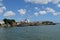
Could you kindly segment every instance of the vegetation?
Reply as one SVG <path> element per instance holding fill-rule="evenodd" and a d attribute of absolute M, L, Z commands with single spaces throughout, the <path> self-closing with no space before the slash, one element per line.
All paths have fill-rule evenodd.
<path fill-rule="evenodd" d="M 12 26 L 14 26 L 12 24 L 16 22 L 15 20 L 11 19 L 4 19 L 2 20 L 6 23 L 4 24 L 8 24 Z"/>
<path fill-rule="evenodd" d="M 56 24 L 50 21 L 43 21 L 42 24 L 47 25 L 54 25 Z"/>
<path fill-rule="evenodd" d="M 18 27 L 23 26 L 35 26 L 46 25 L 56 25 L 56 23 L 54 23 L 51 21 L 46 21 L 38 22 L 40 21 L 34 22 L 30 22 L 26 23 L 25 21 L 17 22 L 13 19 L 5 19 L 7 18 L 3 19 L 4 23 L 5 24 L 0 24 L 0 26 L 5 27 L 11 27 L 20 26 Z M 27 21 L 27 20 L 26 19 L 26 21 Z"/>

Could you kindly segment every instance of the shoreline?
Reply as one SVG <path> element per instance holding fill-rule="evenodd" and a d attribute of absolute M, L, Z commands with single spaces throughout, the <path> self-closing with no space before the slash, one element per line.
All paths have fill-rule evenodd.
<path fill-rule="evenodd" d="M 21 25 L 9 26 L 0 26 L 0 27 L 5 28 L 16 27 L 20 27 L 31 26 L 48 26 L 48 23 L 47 25 L 43 24 L 39 25 Z M 51 25 L 53 25 L 52 23 Z M 56 25 L 55 23 L 54 25 Z M 50 26 L 50 25 L 49 24 L 49 26 Z"/>

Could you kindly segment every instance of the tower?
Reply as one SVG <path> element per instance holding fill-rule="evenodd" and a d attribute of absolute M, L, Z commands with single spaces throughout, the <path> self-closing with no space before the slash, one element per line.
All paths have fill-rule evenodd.
<path fill-rule="evenodd" d="M 28 17 L 26 20 L 25 18 L 25 23 L 29 23 L 30 22 Z"/>

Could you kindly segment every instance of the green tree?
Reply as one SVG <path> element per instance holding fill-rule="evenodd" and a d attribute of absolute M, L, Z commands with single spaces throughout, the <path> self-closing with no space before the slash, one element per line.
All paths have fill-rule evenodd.
<path fill-rule="evenodd" d="M 3 20 L 5 23 L 6 24 L 10 24 L 12 27 L 13 25 L 12 26 L 13 22 L 17 22 L 13 19 L 5 19 L 7 18 L 3 19 Z"/>

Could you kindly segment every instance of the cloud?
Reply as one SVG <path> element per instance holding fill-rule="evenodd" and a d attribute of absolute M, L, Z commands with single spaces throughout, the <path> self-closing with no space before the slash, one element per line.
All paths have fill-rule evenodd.
<path fill-rule="evenodd" d="M 37 12 L 35 12 L 34 15 L 37 16 L 40 14 Z"/>
<path fill-rule="evenodd" d="M 60 4 L 56 5 L 60 8 Z"/>
<path fill-rule="evenodd" d="M 46 4 L 52 0 L 25 0 L 25 2 L 28 2 L 40 4 Z"/>
<path fill-rule="evenodd" d="M 25 0 L 25 2 L 28 2 L 40 4 L 46 4 L 50 3 L 57 4 L 60 2 L 60 0 Z"/>
<path fill-rule="evenodd" d="M 0 1 L 4 1 L 2 0 L 0 0 Z"/>
<path fill-rule="evenodd" d="M 0 13 L 3 13 L 6 9 L 7 8 L 3 5 L 2 1 L 4 0 L 0 0 Z"/>
<path fill-rule="evenodd" d="M 39 11 L 39 13 L 43 15 L 48 13 L 45 11 Z"/>
<path fill-rule="evenodd" d="M 52 8 L 47 7 L 45 10 L 48 12 L 54 13 L 56 11 Z"/>
<path fill-rule="evenodd" d="M 45 15 L 45 14 L 50 13 L 54 15 L 52 16 L 56 16 L 60 15 L 60 12 L 58 12 L 52 8 L 48 7 L 43 10 L 41 10 L 39 11 L 34 13 L 35 16 L 41 15 Z M 35 7 L 36 9 L 38 8 L 36 7 Z M 48 15 L 49 15 L 50 14 L 48 14 Z"/>
<path fill-rule="evenodd" d="M 26 9 L 21 9 L 17 11 L 22 15 L 24 15 L 26 13 Z"/>
<path fill-rule="evenodd" d="M 55 16 L 60 15 L 60 12 L 58 12 L 54 9 L 49 7 L 47 7 L 43 10 L 41 10 L 39 11 L 34 13 L 35 16 L 42 15 L 46 15 L 44 14 L 50 13 L 54 15 Z M 33 7 L 36 9 L 38 9 L 38 7 Z"/>
<path fill-rule="evenodd" d="M 51 2 L 54 4 L 58 4 L 60 1 L 60 0 L 52 0 Z"/>
<path fill-rule="evenodd" d="M 0 0 L 0 6 L 3 6 L 3 2 L 2 4 L 3 0 Z"/>
<path fill-rule="evenodd" d="M 35 9 L 40 9 L 37 7 L 35 7 Z"/>
<path fill-rule="evenodd" d="M 28 2 L 40 4 L 46 4 L 51 1 L 49 0 L 25 0 L 25 2 Z"/>
<path fill-rule="evenodd" d="M 5 10 L 6 10 L 6 7 L 5 6 L 1 7 Z"/>
<path fill-rule="evenodd" d="M 6 9 L 6 7 L 4 6 L 2 7 L 0 7 L 0 13 L 3 13 Z"/>
<path fill-rule="evenodd" d="M 53 8 L 50 8 L 48 7 L 44 10 L 48 13 L 51 13 L 55 16 L 60 15 L 60 12 L 55 11 Z"/>
<path fill-rule="evenodd" d="M 55 16 L 59 15 L 57 13 L 53 13 L 54 17 Z"/>
<path fill-rule="evenodd" d="M 57 12 L 53 13 L 54 16 L 56 16 L 60 15 L 60 12 Z"/>
<path fill-rule="evenodd" d="M 4 16 L 8 17 L 9 16 L 15 16 L 15 13 L 12 11 L 9 11 L 5 12 Z"/>
<path fill-rule="evenodd" d="M 0 1 L 0 6 L 4 6 L 3 5 Z"/>
<path fill-rule="evenodd" d="M 38 11 L 41 9 L 38 7 L 34 7 L 35 10 Z"/>

